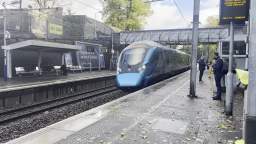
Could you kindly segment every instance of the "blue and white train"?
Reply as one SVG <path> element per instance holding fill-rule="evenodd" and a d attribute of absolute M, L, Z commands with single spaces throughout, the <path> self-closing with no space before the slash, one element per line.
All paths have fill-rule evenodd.
<path fill-rule="evenodd" d="M 139 41 L 141 42 L 136 42 L 132 44 L 127 47 L 122 51 L 118 60 L 117 69 L 117 86 L 121 89 L 127 90 L 137 88 L 141 88 L 149 85 L 155 82 L 171 76 L 184 71 L 188 70 L 190 67 L 190 55 L 174 49 L 166 47 L 162 45 L 152 41 Z"/>

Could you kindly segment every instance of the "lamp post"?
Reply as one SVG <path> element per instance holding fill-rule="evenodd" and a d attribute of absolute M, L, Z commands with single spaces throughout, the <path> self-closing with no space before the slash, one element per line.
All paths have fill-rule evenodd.
<path fill-rule="evenodd" d="M 7 45 L 6 40 L 6 5 L 4 1 L 2 4 L 3 8 L 4 6 L 3 15 L 3 22 L 4 20 L 3 24 L 4 26 L 3 33 L 4 37 L 3 35 L 4 49 L 4 81 L 7 81 L 8 77 L 7 76 L 7 56 L 6 43 Z"/>
<path fill-rule="evenodd" d="M 113 62 L 114 48 L 114 34 L 112 31 L 111 36 L 111 56 L 110 61 L 109 65 L 110 63 L 109 67 L 110 65 L 110 70 L 114 69 L 113 68 Z"/>
<path fill-rule="evenodd" d="M 233 52 L 234 46 L 233 48 L 234 44 L 234 23 L 232 22 L 230 22 L 230 41 L 229 48 L 230 46 L 229 51 L 229 70 L 227 76 L 227 85 L 226 89 L 225 106 L 225 113 L 228 115 L 232 115 L 233 103 L 233 75 L 232 71 L 233 63 Z"/>
<path fill-rule="evenodd" d="M 189 95 L 187 96 L 194 98 L 196 97 L 196 84 L 197 66 L 197 49 L 198 45 L 199 25 L 199 18 L 200 4 L 200 0 L 194 0 L 194 10 L 193 19 L 193 23 L 192 46 L 191 64 L 190 82 L 190 88 Z"/>

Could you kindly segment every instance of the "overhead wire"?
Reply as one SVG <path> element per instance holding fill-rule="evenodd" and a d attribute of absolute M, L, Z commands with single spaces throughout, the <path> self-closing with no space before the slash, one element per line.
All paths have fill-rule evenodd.
<path fill-rule="evenodd" d="M 183 13 L 181 9 L 176 0 L 173 0 L 173 2 L 178 11 L 182 18 L 186 23 L 190 24 L 190 21 L 187 19 L 186 18 Z"/>
<path fill-rule="evenodd" d="M 102 10 L 94 7 L 88 4 L 81 0 L 76 0 L 73 2 L 79 2 L 79 3 L 84 5 L 85 6 L 93 9 L 97 11 L 102 11 Z"/>

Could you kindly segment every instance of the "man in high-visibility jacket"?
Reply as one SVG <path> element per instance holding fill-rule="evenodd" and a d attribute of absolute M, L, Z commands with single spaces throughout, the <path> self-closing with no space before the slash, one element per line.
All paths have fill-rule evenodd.
<path fill-rule="evenodd" d="M 249 82 L 249 72 L 244 70 L 238 69 L 236 69 L 236 73 L 237 77 L 240 82 L 241 83 L 245 86 L 247 86 Z"/>

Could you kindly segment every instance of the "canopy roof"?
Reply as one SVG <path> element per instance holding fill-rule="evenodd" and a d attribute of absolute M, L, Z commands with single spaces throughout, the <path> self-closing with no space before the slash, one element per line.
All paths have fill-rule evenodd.
<path fill-rule="evenodd" d="M 6 46 L 2 46 L 2 49 L 11 50 L 23 50 L 36 51 L 40 51 L 57 52 L 63 52 L 76 51 L 80 50 L 80 46 L 74 45 L 65 44 L 61 43 L 57 43 L 44 41 L 38 40 L 26 40 L 28 41 L 24 41 L 11 44 Z"/>

